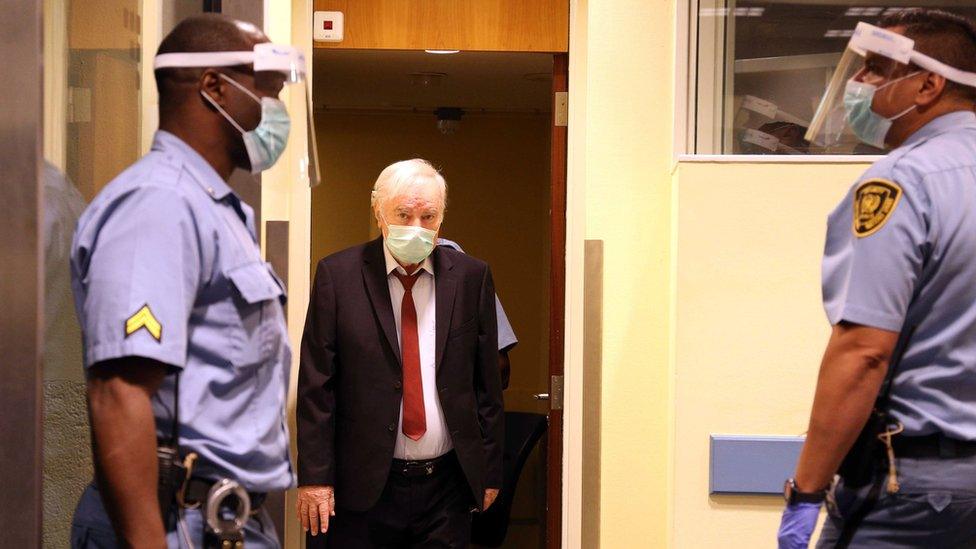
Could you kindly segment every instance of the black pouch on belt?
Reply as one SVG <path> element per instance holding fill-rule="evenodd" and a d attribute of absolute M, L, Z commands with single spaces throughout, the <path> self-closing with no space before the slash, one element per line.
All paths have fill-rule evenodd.
<path fill-rule="evenodd" d="M 869 417 L 854 444 L 845 456 L 837 473 L 843 478 L 845 487 L 858 488 L 869 485 L 886 466 L 886 445 L 879 439 L 879 435 L 887 432 L 894 421 L 888 412 L 891 390 L 895 373 L 907 347 L 918 325 L 911 327 L 900 340 L 893 351 L 884 382 Z"/>
<path fill-rule="evenodd" d="M 851 488 L 858 488 L 868 485 L 885 468 L 885 447 L 877 436 L 886 431 L 890 422 L 887 412 L 876 407 L 872 411 L 866 423 L 854 444 L 845 456 L 837 472 L 844 480 L 844 485 Z"/>
<path fill-rule="evenodd" d="M 159 440 L 157 448 L 158 472 L 157 495 L 164 525 L 168 525 L 173 507 L 177 502 L 177 495 L 181 489 L 187 477 L 187 470 L 180 456 L 178 432 L 179 426 L 179 372 L 175 376 L 173 420 L 170 440 Z"/>

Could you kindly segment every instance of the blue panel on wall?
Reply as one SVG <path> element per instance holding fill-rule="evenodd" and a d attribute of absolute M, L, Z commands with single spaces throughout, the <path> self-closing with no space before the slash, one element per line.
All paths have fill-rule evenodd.
<path fill-rule="evenodd" d="M 784 481 L 792 476 L 803 443 L 804 437 L 768 436 L 711 435 L 710 440 L 710 494 L 772 494 L 781 495 Z"/>

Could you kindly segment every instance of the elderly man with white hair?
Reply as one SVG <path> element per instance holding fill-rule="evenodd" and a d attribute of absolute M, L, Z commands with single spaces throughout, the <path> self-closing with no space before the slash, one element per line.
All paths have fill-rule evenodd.
<path fill-rule="evenodd" d="M 470 544 L 471 512 L 491 506 L 502 483 L 503 405 L 499 372 L 494 288 L 490 268 L 478 259 L 436 244 L 446 209 L 446 181 L 427 161 L 416 159 L 394 163 L 382 171 L 373 189 L 371 203 L 382 237 L 326 257 L 317 266 L 302 343 L 297 409 L 299 494 L 297 512 L 307 535 L 308 547 L 438 547 L 463 548 Z"/>

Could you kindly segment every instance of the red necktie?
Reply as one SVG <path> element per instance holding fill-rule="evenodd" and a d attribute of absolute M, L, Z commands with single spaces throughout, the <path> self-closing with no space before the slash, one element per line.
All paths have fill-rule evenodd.
<path fill-rule="evenodd" d="M 392 272 L 399 280 L 405 291 L 401 306 L 401 335 L 400 339 L 403 370 L 403 409 L 402 432 L 411 440 L 418 440 L 426 433 L 426 419 L 421 372 L 417 313 L 412 294 L 412 289 L 420 274 L 419 270 L 413 275 L 404 275 L 397 271 Z"/>

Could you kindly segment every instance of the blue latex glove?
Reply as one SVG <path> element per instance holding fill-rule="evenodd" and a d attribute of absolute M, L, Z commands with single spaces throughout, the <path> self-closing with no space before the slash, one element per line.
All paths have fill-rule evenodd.
<path fill-rule="evenodd" d="M 822 503 L 796 503 L 785 508 L 778 533 L 778 549 L 808 549 L 811 537 L 816 527 Z"/>

